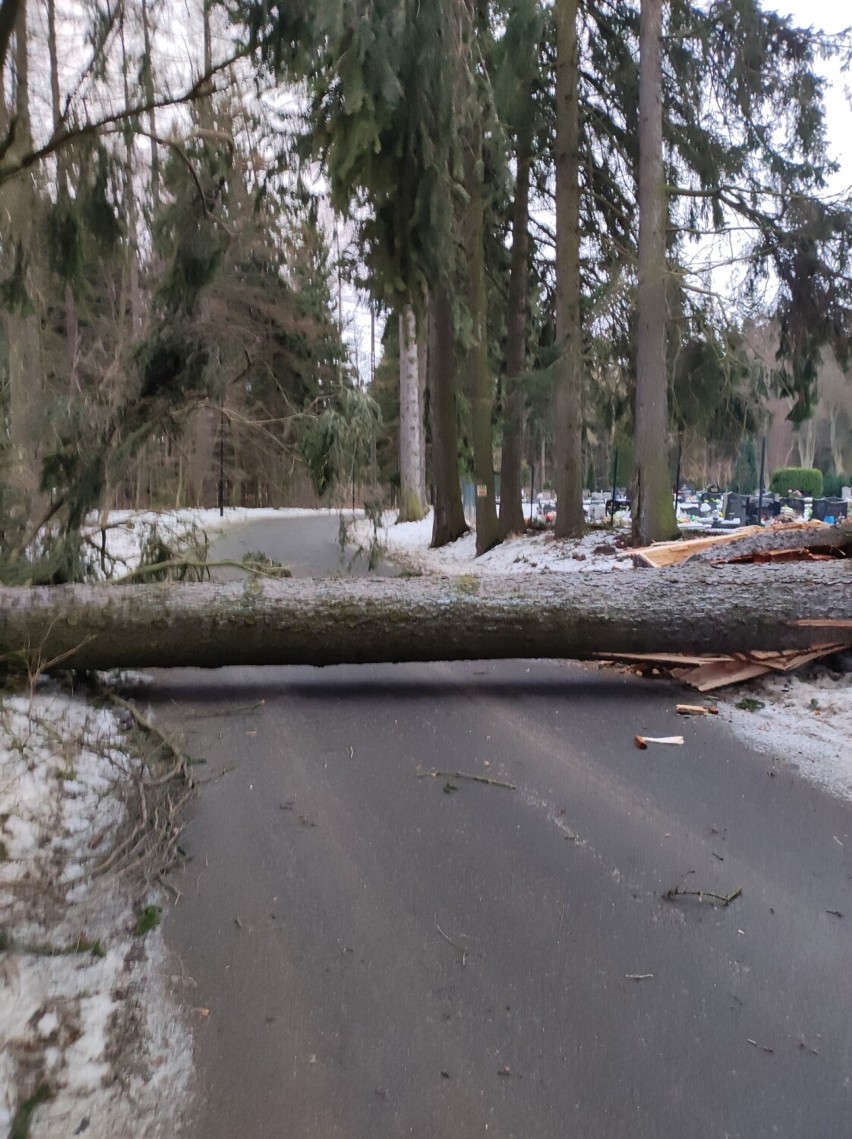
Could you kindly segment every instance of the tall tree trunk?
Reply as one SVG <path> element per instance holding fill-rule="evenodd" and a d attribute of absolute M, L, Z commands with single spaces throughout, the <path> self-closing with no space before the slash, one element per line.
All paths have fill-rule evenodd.
<path fill-rule="evenodd" d="M 836 404 L 831 407 L 829 416 L 830 448 L 835 476 L 842 477 L 845 473 L 843 451 L 843 440 L 837 428 L 838 424 L 838 417 L 841 409 Z"/>
<path fill-rule="evenodd" d="M 159 189 L 160 175 L 159 152 L 157 139 L 157 129 L 156 112 L 153 106 L 154 100 L 154 85 L 149 10 L 148 0 L 142 0 L 141 10 L 143 41 L 142 85 L 146 103 L 151 108 L 148 113 L 148 129 L 150 138 L 151 158 L 151 188 L 152 210 L 155 218 L 159 210 Z"/>
<path fill-rule="evenodd" d="M 466 233 L 468 285 L 468 305 L 472 327 L 472 342 L 468 350 L 466 366 L 472 426 L 473 454 L 473 471 L 476 490 L 476 552 L 478 556 L 493 548 L 500 540 L 496 508 L 492 429 L 493 394 L 488 352 L 487 325 L 487 304 L 484 239 L 484 197 L 480 171 L 482 152 L 481 128 L 477 122 L 472 132 L 472 143 L 465 155 L 466 186 L 468 197 Z"/>
<path fill-rule="evenodd" d="M 214 455 L 219 415 L 217 411 L 208 407 L 201 407 L 194 410 L 189 417 L 186 434 L 187 446 L 186 481 L 187 505 L 195 507 L 203 507 L 207 504 L 213 505 L 213 487 L 216 479 Z"/>
<path fill-rule="evenodd" d="M 816 424 L 812 417 L 799 425 L 797 435 L 797 443 L 800 465 L 804 468 L 813 468 L 816 446 Z"/>
<path fill-rule="evenodd" d="M 79 391 L 80 385 L 77 373 L 79 330 L 76 302 L 70 281 L 66 280 L 64 287 L 64 296 L 67 370 L 68 374 L 68 386 L 71 391 Z M 56 15 L 55 0 L 47 0 L 48 46 L 52 111 L 54 130 L 60 129 L 63 110 L 60 93 L 58 55 L 56 33 Z M 60 148 L 56 156 L 59 200 L 67 206 L 70 199 L 66 149 Z"/>
<path fill-rule="evenodd" d="M 430 308 L 429 301 L 427 295 L 422 319 L 423 325 L 418 341 L 418 391 L 419 421 L 421 425 L 421 440 L 418 476 L 418 485 L 420 496 L 425 508 L 428 509 L 427 480 L 426 405 L 426 396 L 428 381 L 429 335 Z"/>
<path fill-rule="evenodd" d="M 135 134 L 128 131 L 125 135 L 124 192 L 124 206 L 127 219 L 127 238 L 124 270 L 129 301 L 130 325 L 130 340 L 134 339 L 140 334 L 142 327 L 141 294 L 139 277 L 138 218 L 137 195 L 135 183 Z M 126 52 L 124 26 L 124 14 L 122 9 L 121 24 L 122 65 L 125 105 L 130 106 L 131 87 L 129 73 L 129 64 Z M 122 324 L 125 306 L 120 309 Z"/>
<path fill-rule="evenodd" d="M 25 6 L 26 0 L 4 0 L 0 6 L 0 73 L 4 73 L 10 42 L 16 27 L 21 8 Z"/>
<path fill-rule="evenodd" d="M 412 305 L 405 304 L 399 318 L 399 394 L 400 414 L 399 437 L 400 479 L 400 498 L 397 522 L 419 521 L 426 513 L 425 493 L 421 493 L 420 477 L 424 444 L 424 429 L 420 395 L 418 342 L 415 311 Z"/>
<path fill-rule="evenodd" d="M 558 355 L 556 363 L 556 419 L 555 430 L 557 511 L 555 529 L 557 537 L 580 537 L 584 531 L 582 500 L 584 480 L 582 457 L 582 383 L 583 375 L 580 264 L 579 117 L 578 0 L 555 0 L 557 27 L 556 112 L 556 328 Z"/>
<path fill-rule="evenodd" d="M 434 485 L 432 546 L 438 548 L 455 541 L 468 530 L 464 515 L 459 479 L 458 460 L 458 438 L 455 381 L 455 355 L 454 334 L 450 296 L 444 287 L 437 287 L 431 294 L 430 344 L 429 355 L 432 432 L 432 465 Z"/>
<path fill-rule="evenodd" d="M 500 514 L 500 531 L 502 536 L 523 531 L 525 527 L 522 503 L 521 468 L 523 439 L 524 397 L 517 379 L 524 369 L 526 354 L 527 295 L 529 271 L 529 196 L 531 161 L 531 132 L 525 122 L 518 133 L 516 186 L 513 210 L 513 233 L 507 308 L 506 388 L 503 424 L 503 441 L 501 457 Z"/>
<path fill-rule="evenodd" d="M 849 629 L 832 629 L 831 622 L 852 620 L 852 577 L 826 562 L 771 567 L 748 565 L 648 570 L 610 575 L 604 589 L 598 574 L 481 578 L 475 591 L 444 579 L 345 578 L 334 582 L 303 579 L 226 584 L 61 586 L 23 589 L 0 588 L 0 654 L 37 668 L 52 659 L 80 669 L 286 664 L 376 663 L 409 660 L 491 659 L 520 657 L 575 658 L 611 653 L 689 652 L 720 653 L 801 648 L 843 640 Z M 769 588 L 772 606 L 753 604 Z"/>
<path fill-rule="evenodd" d="M 663 0 L 642 0 L 640 18 L 639 163 L 639 228 L 634 473 L 631 503 L 633 542 L 639 545 L 673 538 L 677 533 L 668 463 L 666 312 L 666 246 L 665 229 L 667 213 L 662 131 L 662 20 Z"/>
<path fill-rule="evenodd" d="M 36 250 L 34 207 L 36 191 L 32 173 L 25 171 L 5 184 L 0 199 L 4 215 L 3 237 L 7 258 L 6 275 L 17 277 L 18 293 L 5 313 L 9 385 L 8 423 L 10 454 L 6 479 L 20 498 L 17 509 L 23 525 L 39 511 L 40 465 L 40 445 L 38 425 L 42 379 L 41 341 L 34 275 L 34 257 Z M 33 149 L 29 100 L 29 60 L 26 4 L 20 4 L 15 31 L 15 136 L 9 155 L 12 159 Z"/>

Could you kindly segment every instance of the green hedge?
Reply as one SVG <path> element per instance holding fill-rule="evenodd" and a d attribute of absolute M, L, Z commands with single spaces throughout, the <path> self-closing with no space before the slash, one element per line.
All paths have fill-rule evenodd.
<path fill-rule="evenodd" d="M 827 473 L 824 477 L 824 484 L 823 493 L 825 497 L 840 497 L 842 488 L 844 486 L 852 485 L 852 475 L 848 474 L 843 474 L 839 475 L 833 474 L 829 475 Z"/>
<path fill-rule="evenodd" d="M 823 496 L 823 473 L 817 469 L 792 467 L 778 469 L 771 475 L 770 491 L 784 497 L 791 491 L 798 491 L 806 497 L 819 498 Z"/>

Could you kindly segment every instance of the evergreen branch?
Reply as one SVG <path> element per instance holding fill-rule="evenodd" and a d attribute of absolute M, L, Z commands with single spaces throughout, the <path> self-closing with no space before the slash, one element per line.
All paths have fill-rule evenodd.
<path fill-rule="evenodd" d="M 207 204 L 207 197 L 198 175 L 188 155 L 179 141 L 159 135 L 152 131 L 139 127 L 136 133 L 172 150 L 183 164 L 189 173 L 206 216 L 214 221 L 232 238 L 234 234 L 221 217 L 214 214 Z M 108 129 L 105 133 L 119 133 L 118 127 Z M 203 132 L 194 132 L 192 138 Z M 233 140 L 229 138 L 230 144 L 233 148 Z"/>

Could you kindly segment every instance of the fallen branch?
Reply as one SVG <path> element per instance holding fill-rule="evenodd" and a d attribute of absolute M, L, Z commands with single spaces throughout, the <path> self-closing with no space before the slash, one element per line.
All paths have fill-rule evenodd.
<path fill-rule="evenodd" d="M 698 897 L 699 901 L 706 899 L 717 902 L 724 907 L 728 907 L 731 903 L 742 895 L 742 889 L 738 888 L 729 895 L 722 895 L 708 891 L 685 890 L 680 887 L 672 887 L 662 896 L 669 900 L 673 900 L 678 897 Z"/>
<path fill-rule="evenodd" d="M 282 566 L 272 570 L 257 562 L 251 561 L 244 562 L 228 559 L 213 561 L 190 559 L 175 559 L 140 566 L 119 578 L 109 581 L 110 585 L 124 585 L 141 582 L 158 574 L 179 574 L 184 571 L 200 571 L 209 577 L 209 570 L 216 568 L 236 568 L 248 574 L 275 580 L 292 576 L 290 570 Z"/>
<path fill-rule="evenodd" d="M 415 774 L 417 778 L 442 778 L 451 779 L 455 778 L 513 790 L 517 790 L 516 785 L 508 782 L 474 774 L 459 772 L 451 772 L 445 771 L 431 770 L 429 771 L 419 771 Z"/>

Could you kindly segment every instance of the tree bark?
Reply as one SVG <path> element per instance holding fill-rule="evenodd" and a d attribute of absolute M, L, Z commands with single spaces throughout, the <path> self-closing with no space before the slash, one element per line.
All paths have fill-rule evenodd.
<path fill-rule="evenodd" d="M 160 199 L 159 187 L 160 179 L 160 170 L 156 111 L 153 106 L 154 102 L 154 87 L 151 38 L 148 5 L 148 0 L 142 0 L 141 11 L 144 50 L 141 79 L 146 102 L 150 108 L 148 115 L 148 125 L 151 160 L 150 180 L 152 212 L 155 219 L 159 211 Z"/>
<path fill-rule="evenodd" d="M 578 0 L 556 0 L 555 9 L 557 25 L 556 121 L 556 330 L 558 353 L 556 364 L 556 420 L 555 429 L 557 513 L 555 531 L 557 537 L 578 537 L 584 533 L 582 446 L 582 342 L 580 265 L 579 116 Z"/>
<path fill-rule="evenodd" d="M 411 304 L 405 304 L 399 318 L 399 392 L 400 416 L 399 439 L 400 465 L 400 502 L 397 522 L 409 522 L 421 520 L 426 513 L 425 495 L 421 494 L 420 481 L 422 452 L 424 447 L 424 429 L 420 396 L 418 344 L 415 311 Z"/>
<path fill-rule="evenodd" d="M 516 184 L 512 226 L 513 232 L 507 310 L 506 389 L 503 419 L 503 438 L 501 458 L 500 509 L 500 534 L 505 538 L 508 534 L 523 532 L 525 525 L 522 502 L 521 467 L 523 435 L 524 401 L 517 377 L 523 372 L 526 353 L 527 296 L 529 255 L 529 197 L 531 162 L 531 130 L 525 121 L 518 133 Z"/>
<path fill-rule="evenodd" d="M 466 185 L 468 197 L 466 235 L 468 270 L 468 305 L 472 326 L 472 341 L 467 354 L 468 397 L 470 402 L 473 449 L 473 472 L 476 490 L 476 552 L 479 557 L 501 541 L 496 509 L 492 429 L 492 382 L 488 356 L 487 309 L 484 238 L 484 200 L 481 170 L 482 144 L 481 129 L 477 121 L 471 131 L 471 143 L 465 154 Z"/>
<path fill-rule="evenodd" d="M 419 460 L 418 483 L 420 498 L 424 506 L 424 511 L 428 510 L 427 474 L 426 396 L 428 385 L 428 374 L 430 303 L 427 295 L 423 311 L 422 323 L 423 327 L 418 340 L 418 400 L 421 444 Z"/>
<path fill-rule="evenodd" d="M 663 0 L 642 0 L 640 16 L 639 163 L 639 230 L 637 324 L 637 373 L 636 377 L 634 474 L 631 507 L 634 546 L 677 537 L 677 531 L 668 461 L 667 368 L 666 335 L 666 198 L 662 130 L 662 20 Z"/>
<path fill-rule="evenodd" d="M 34 278 L 35 260 L 38 248 L 34 211 L 36 193 L 32 173 L 26 172 L 15 177 L 4 187 L 0 201 L 4 217 L 3 237 L 7 262 L 4 267 L 6 275 L 20 274 L 19 286 L 25 295 L 17 297 L 4 318 L 8 348 L 8 424 L 9 456 L 6 462 L 5 479 L 19 495 L 21 509 L 33 516 L 41 510 L 39 494 L 41 469 L 39 432 L 40 394 L 42 382 L 41 336 L 36 283 Z M 26 4 L 18 6 L 15 33 L 15 140 L 8 153 L 13 157 L 31 150 L 32 140 L 29 95 L 29 48 Z"/>
<path fill-rule="evenodd" d="M 430 323 L 430 346 L 429 355 L 432 435 L 432 462 L 434 485 L 432 546 L 438 548 L 450 543 L 462 536 L 468 529 L 465 519 L 459 481 L 458 462 L 458 437 L 456 403 L 454 335 L 450 297 L 445 288 L 436 288 L 432 293 L 432 309 Z"/>
<path fill-rule="evenodd" d="M 69 390 L 73 392 L 81 390 L 77 374 L 79 328 L 75 298 L 70 281 L 66 280 L 64 287 L 66 338 L 66 352 Z M 60 93 L 55 0 L 47 0 L 48 49 L 50 73 L 51 105 L 54 131 L 59 131 L 62 123 L 63 110 Z M 60 201 L 67 206 L 70 199 L 68 168 L 68 154 L 61 149 L 56 156 L 58 193 Z M 127 100 L 126 73 L 126 63 L 125 59 L 125 105 L 130 105 Z M 123 24 L 122 20 L 122 50 L 124 50 Z M 130 225 L 130 232 L 135 232 L 135 228 Z"/>
<path fill-rule="evenodd" d="M 198 666 L 369 663 L 401 661 L 518 658 L 583 658 L 598 654 L 666 652 L 717 653 L 791 649 L 852 640 L 852 576 L 833 564 L 778 566 L 720 566 L 626 572 L 602 577 L 599 573 L 450 579 L 431 578 L 256 581 L 211 585 L 67 586 L 25 589 L 0 588 L 0 652 L 7 661 L 16 657 L 32 669 L 55 667 L 89 669 Z"/>

